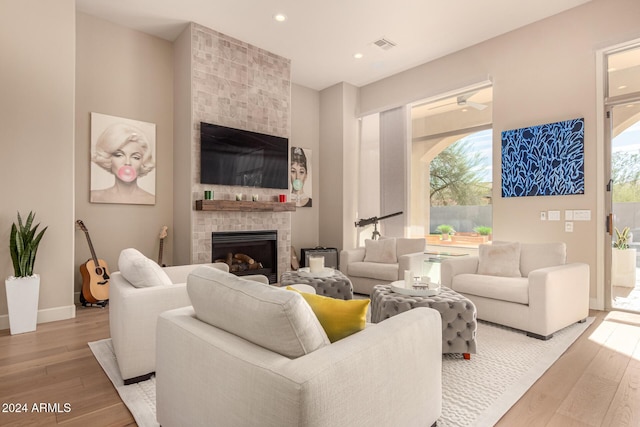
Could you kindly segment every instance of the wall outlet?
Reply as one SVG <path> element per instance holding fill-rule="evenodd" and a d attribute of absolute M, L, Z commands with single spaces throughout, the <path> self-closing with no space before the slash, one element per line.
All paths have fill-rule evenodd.
<path fill-rule="evenodd" d="M 573 222 L 569 221 L 566 221 L 565 224 L 565 232 L 573 232 Z"/>
<path fill-rule="evenodd" d="M 560 221 L 560 211 L 556 210 L 552 211 L 548 211 L 548 217 L 549 221 Z"/>
<path fill-rule="evenodd" d="M 547 217 L 546 211 L 541 211 L 540 214 L 540 220 L 544 221 L 548 218 Z"/>

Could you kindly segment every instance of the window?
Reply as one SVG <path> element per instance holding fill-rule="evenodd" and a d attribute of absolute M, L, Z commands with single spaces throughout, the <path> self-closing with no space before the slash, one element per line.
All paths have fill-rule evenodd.
<path fill-rule="evenodd" d="M 428 245 L 475 247 L 491 238 L 492 226 L 492 143 L 491 112 L 492 88 L 488 87 L 416 106 L 412 110 L 411 185 L 411 220 L 410 235 L 415 236 L 426 236 Z"/>

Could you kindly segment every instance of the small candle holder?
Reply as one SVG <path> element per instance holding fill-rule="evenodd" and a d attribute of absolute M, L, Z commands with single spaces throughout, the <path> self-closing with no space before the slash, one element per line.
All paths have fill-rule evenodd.
<path fill-rule="evenodd" d="M 259 198 L 258 194 L 253 194 L 252 197 L 252 201 L 256 202 L 260 199 Z"/>
<path fill-rule="evenodd" d="M 242 201 L 242 195 L 243 197 L 242 193 L 237 193 L 235 196 L 235 200 L 238 201 Z"/>
<path fill-rule="evenodd" d="M 324 256 L 309 256 L 309 262 L 310 270 L 308 270 L 312 273 L 320 273 L 325 270 L 324 269 L 324 264 L 325 260 Z"/>
<path fill-rule="evenodd" d="M 428 289 L 428 284 L 423 282 L 422 281 L 420 276 L 414 276 L 413 281 L 413 289 L 418 290 L 424 290 Z"/>

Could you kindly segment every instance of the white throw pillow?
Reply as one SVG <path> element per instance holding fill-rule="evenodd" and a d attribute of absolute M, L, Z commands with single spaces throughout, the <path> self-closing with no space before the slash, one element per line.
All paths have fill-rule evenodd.
<path fill-rule="evenodd" d="M 396 238 L 384 238 L 386 239 L 377 240 L 365 239 L 365 253 L 364 262 L 386 263 L 388 264 L 397 263 L 396 248 Z"/>
<path fill-rule="evenodd" d="M 118 262 L 118 268 L 123 277 L 132 284 L 135 288 L 149 287 L 163 285 L 171 285 L 172 283 L 169 277 L 162 268 L 155 262 L 146 257 L 136 249 L 129 248 L 121 251 Z"/>
<path fill-rule="evenodd" d="M 479 245 L 479 259 L 478 274 L 495 276 L 510 277 L 521 277 L 520 266 L 520 243 L 514 242 L 515 243 L 485 244 Z"/>

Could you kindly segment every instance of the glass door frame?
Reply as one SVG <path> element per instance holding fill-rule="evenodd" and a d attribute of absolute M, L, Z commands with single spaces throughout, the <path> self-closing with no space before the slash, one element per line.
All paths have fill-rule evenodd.
<path fill-rule="evenodd" d="M 596 269 L 596 299 L 594 308 L 609 311 L 613 309 L 611 276 L 612 262 L 613 216 L 611 165 L 611 158 L 613 127 L 613 109 L 617 106 L 640 101 L 640 92 L 612 97 L 608 97 L 608 80 L 607 59 L 609 55 L 633 48 L 640 48 L 640 39 L 599 50 L 596 55 L 597 95 L 597 118 L 596 122 L 597 134 L 597 153 L 600 160 L 597 165 L 596 175 L 597 179 L 597 206 L 602 207 L 597 210 L 596 219 L 597 266 L 604 266 Z"/>
<path fill-rule="evenodd" d="M 608 156 L 607 165 L 609 168 L 608 176 L 612 176 L 612 170 L 614 142 L 615 138 L 624 133 L 624 130 L 614 137 L 615 125 L 619 122 L 620 118 L 616 118 L 616 114 L 622 113 L 622 110 L 632 104 L 640 107 L 640 92 L 636 92 L 629 95 L 613 97 L 605 104 L 606 134 L 605 134 L 607 146 L 606 152 Z M 623 308 L 620 305 L 616 306 L 613 302 L 614 297 L 618 296 L 613 287 L 614 263 L 612 258 L 607 265 L 606 274 L 607 279 L 611 282 L 605 289 L 605 309 L 609 311 L 614 309 L 620 311 L 628 311 L 636 313 L 640 310 Z M 610 212 L 608 219 L 608 230 L 615 226 L 618 219 L 613 203 L 614 193 L 613 189 L 615 182 L 611 180 L 611 188 L 607 187 L 607 196 L 605 200 L 607 212 Z M 618 230 L 622 230 L 623 226 L 629 225 L 633 231 L 637 226 L 635 220 L 631 223 L 621 223 L 617 224 Z M 613 240 L 616 239 L 615 232 L 609 232 L 609 241 L 607 247 L 612 247 Z M 622 276 L 626 278 L 621 280 L 624 282 L 630 277 Z M 628 285 L 617 284 L 618 286 L 627 287 Z M 610 250 L 610 259 L 614 251 Z M 634 259 L 634 268 L 637 262 Z"/>

